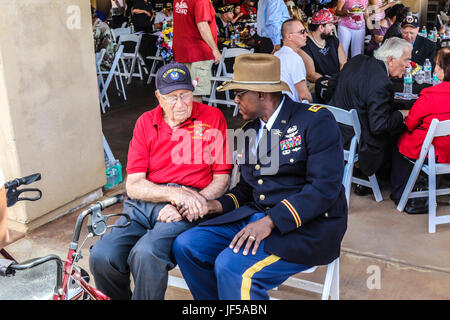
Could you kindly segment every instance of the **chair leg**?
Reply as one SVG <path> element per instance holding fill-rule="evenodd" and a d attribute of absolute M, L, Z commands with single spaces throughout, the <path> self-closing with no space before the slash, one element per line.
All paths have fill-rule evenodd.
<path fill-rule="evenodd" d="M 131 68 L 130 66 L 130 71 L 127 83 L 128 86 L 131 83 L 134 72 L 136 60 L 136 57 L 134 57 L 132 61 Z"/>
<path fill-rule="evenodd" d="M 413 188 L 418 176 L 420 172 L 420 168 L 422 164 L 418 164 L 417 160 L 410 175 L 408 181 L 397 206 L 397 210 L 399 211 L 403 211 L 406 205 L 409 195 L 411 192 Z"/>
<path fill-rule="evenodd" d="M 335 265 L 336 261 L 333 262 L 327 266 L 327 268 L 325 280 L 323 286 L 323 288 L 321 300 L 328 300 L 330 296 L 330 293 L 333 280 L 333 276 L 335 271 Z"/>
<path fill-rule="evenodd" d="M 347 202 L 348 207 L 349 205 L 351 190 L 351 181 L 353 174 L 354 163 L 352 162 L 347 162 L 347 163 L 344 170 L 344 175 L 343 182 L 345 189 L 345 194 Z"/>
<path fill-rule="evenodd" d="M 436 175 L 434 161 L 430 160 L 428 161 L 434 163 L 430 163 L 429 167 L 428 184 L 429 195 L 428 204 L 429 209 L 428 216 L 428 232 L 431 233 L 435 233 L 436 231 L 436 211 L 437 207 L 436 196 Z"/>
<path fill-rule="evenodd" d="M 233 116 L 234 117 L 236 117 L 238 113 L 239 108 L 238 110 L 238 105 L 236 104 L 234 109 Z"/>
<path fill-rule="evenodd" d="M 376 201 L 379 202 L 383 200 L 383 199 L 377 180 L 375 174 L 373 174 L 373 175 L 369 177 L 369 182 L 370 180 L 372 190 Z"/>
<path fill-rule="evenodd" d="M 122 77 L 119 66 L 117 66 L 117 68 L 119 79 L 121 85 L 122 91 L 122 95 L 125 102 L 127 99 L 124 85 Z"/>
<path fill-rule="evenodd" d="M 331 293 L 330 291 L 331 296 L 331 300 L 339 300 L 339 295 L 340 285 L 339 280 L 340 282 L 340 276 L 339 271 L 340 273 L 339 257 L 335 262 L 334 270 L 333 274 L 333 278 L 331 286 Z"/>

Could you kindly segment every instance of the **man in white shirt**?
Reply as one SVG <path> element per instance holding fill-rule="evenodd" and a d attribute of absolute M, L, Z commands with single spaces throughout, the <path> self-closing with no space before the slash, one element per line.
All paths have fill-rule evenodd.
<path fill-rule="evenodd" d="M 155 28 L 156 29 L 161 29 L 164 22 L 171 24 L 173 20 L 172 3 L 165 3 L 164 8 L 160 11 L 156 13 L 154 22 Z"/>
<path fill-rule="evenodd" d="M 273 54 L 280 59 L 281 65 L 281 79 L 288 84 L 292 92 L 282 92 L 289 96 L 294 102 L 301 102 L 307 100 L 307 102 L 313 102 L 312 96 L 307 87 L 306 80 L 306 69 L 303 60 L 297 52 L 299 49 L 306 45 L 307 31 L 299 20 L 293 19 L 289 19 L 284 22 L 281 29 L 283 40 L 283 47 Z"/>

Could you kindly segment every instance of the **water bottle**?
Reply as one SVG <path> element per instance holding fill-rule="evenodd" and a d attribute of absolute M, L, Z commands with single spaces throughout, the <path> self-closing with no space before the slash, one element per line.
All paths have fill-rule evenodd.
<path fill-rule="evenodd" d="M 436 72 L 433 72 L 432 84 L 433 86 L 439 84 L 440 82 L 440 81 L 437 76 Z"/>
<path fill-rule="evenodd" d="M 236 47 L 236 45 L 235 41 L 236 37 L 234 33 L 231 35 L 230 42 L 230 47 L 232 48 Z"/>
<path fill-rule="evenodd" d="M 436 42 L 437 42 L 438 32 L 437 28 L 435 26 L 432 31 L 433 35 L 433 41 Z"/>
<path fill-rule="evenodd" d="M 167 28 L 167 23 L 168 22 L 164 21 L 162 27 L 163 30 L 166 30 Z"/>
<path fill-rule="evenodd" d="M 413 81 L 411 73 L 411 68 L 408 67 L 405 72 L 404 79 L 404 86 L 403 91 L 405 99 L 406 98 L 408 98 L 412 96 L 412 91 Z"/>
<path fill-rule="evenodd" d="M 424 82 L 427 83 L 431 83 L 432 79 L 432 72 L 431 74 L 432 66 L 430 60 L 427 58 L 424 64 L 423 68 L 425 73 L 425 77 Z"/>
<path fill-rule="evenodd" d="M 122 166 L 119 160 L 111 160 L 113 161 L 108 161 L 106 165 L 106 170 L 107 182 L 105 186 L 105 190 L 109 189 L 117 185 L 121 182 L 123 181 L 122 172 Z"/>
<path fill-rule="evenodd" d="M 426 26 L 423 26 L 421 33 L 421 36 L 425 37 L 426 39 L 427 37 L 427 31 Z"/>
<path fill-rule="evenodd" d="M 236 44 L 240 43 L 240 34 L 238 31 L 236 34 Z"/>

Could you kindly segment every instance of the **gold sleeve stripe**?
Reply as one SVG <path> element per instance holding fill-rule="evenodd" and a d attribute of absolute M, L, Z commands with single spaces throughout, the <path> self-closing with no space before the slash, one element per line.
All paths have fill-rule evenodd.
<path fill-rule="evenodd" d="M 300 217 L 298 213 L 292 205 L 288 200 L 284 199 L 284 200 L 280 201 L 286 206 L 293 216 L 297 226 L 297 228 L 301 226 L 301 221 Z"/>
<path fill-rule="evenodd" d="M 230 196 L 233 200 L 235 204 L 235 207 L 238 208 L 239 208 L 239 203 L 235 195 L 231 193 L 227 193 L 226 195 Z"/>
<path fill-rule="evenodd" d="M 259 261 L 253 265 L 244 272 L 242 276 L 241 293 L 241 300 L 250 300 L 250 291 L 252 282 L 252 278 L 255 273 L 260 271 L 265 267 L 270 265 L 276 262 L 281 258 L 279 257 L 274 255 L 270 255 L 264 259 L 260 261 Z"/>

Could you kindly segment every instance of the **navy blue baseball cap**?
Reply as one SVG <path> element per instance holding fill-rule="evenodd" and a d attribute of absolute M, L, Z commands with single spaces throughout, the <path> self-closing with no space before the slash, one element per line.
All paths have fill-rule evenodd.
<path fill-rule="evenodd" d="M 419 26 L 419 21 L 417 17 L 415 16 L 407 16 L 403 21 L 401 24 L 401 28 L 408 27 L 418 28 Z"/>
<path fill-rule="evenodd" d="M 161 94 L 165 95 L 179 89 L 194 91 L 194 86 L 193 86 L 189 70 L 184 64 L 178 63 L 170 63 L 159 68 L 156 75 L 156 88 Z"/>

